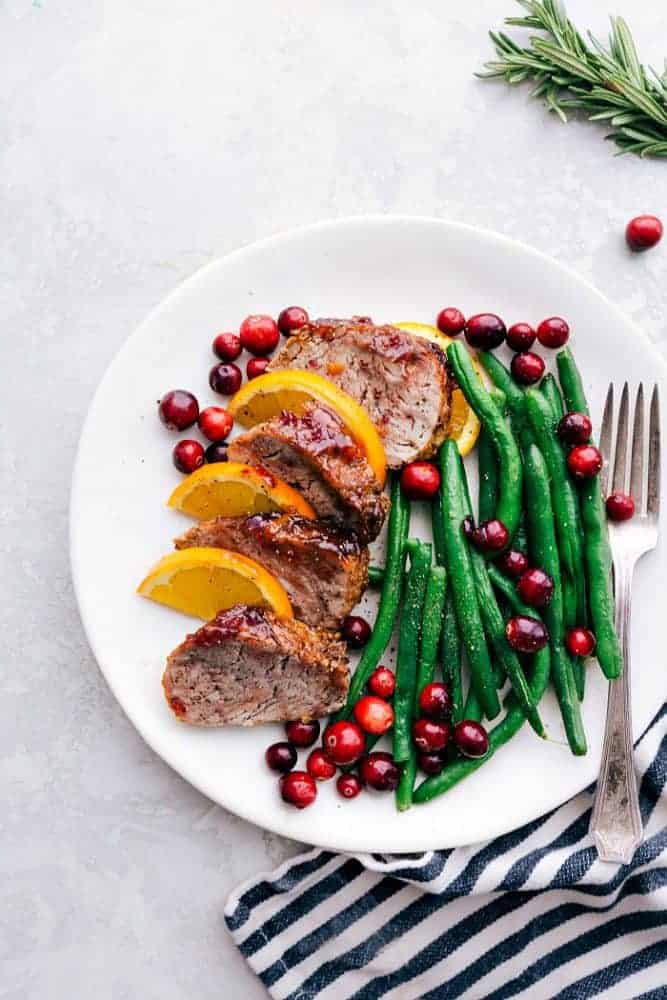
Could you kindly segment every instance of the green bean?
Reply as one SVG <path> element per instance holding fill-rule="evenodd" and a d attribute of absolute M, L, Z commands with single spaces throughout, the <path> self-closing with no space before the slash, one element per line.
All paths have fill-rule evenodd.
<path fill-rule="evenodd" d="M 525 397 L 523 391 L 514 380 L 509 370 L 492 352 L 482 351 L 479 355 L 480 362 L 492 380 L 495 386 L 504 393 L 513 431 L 523 448 L 532 441 L 532 432 L 525 411 Z"/>
<path fill-rule="evenodd" d="M 498 491 L 498 475 L 495 451 L 487 429 L 483 426 L 478 439 L 479 503 L 479 522 L 485 521 L 494 517 L 497 503 Z"/>
<path fill-rule="evenodd" d="M 504 523 L 511 537 L 515 532 L 518 525 L 521 508 L 522 468 L 518 446 L 500 407 L 484 386 L 474 370 L 468 350 L 459 342 L 454 342 L 447 348 L 447 356 L 457 381 L 467 400 L 486 428 L 493 442 L 498 461 L 499 497 L 495 516 Z"/>
<path fill-rule="evenodd" d="M 496 717 L 500 709 L 490 657 L 482 625 L 468 546 L 463 533 L 459 506 L 448 485 L 457 477 L 457 469 L 460 459 L 456 444 L 452 441 L 445 441 L 440 451 L 439 460 L 441 475 L 441 484 L 446 484 L 447 488 L 441 486 L 442 508 L 446 562 L 460 635 L 464 644 L 476 692 L 488 718 Z"/>
<path fill-rule="evenodd" d="M 462 713 L 462 719 L 468 720 L 481 721 L 483 714 L 482 708 L 473 686 L 471 685 L 466 698 Z M 452 716 L 452 721 L 457 722 Z"/>
<path fill-rule="evenodd" d="M 611 680 L 621 675 L 623 667 L 622 653 L 614 625 L 614 601 L 611 580 L 612 557 L 609 542 L 605 507 L 598 479 L 583 481 L 580 488 L 581 516 L 584 534 L 584 551 L 588 600 L 591 622 L 596 638 L 596 656 L 605 676 Z M 558 354 L 557 361 L 562 390 L 568 410 L 589 414 L 588 406 L 580 374 L 570 351 L 566 348 Z"/>
<path fill-rule="evenodd" d="M 375 588 L 381 588 L 384 578 L 384 568 L 382 567 L 370 565 L 368 569 L 368 586 Z"/>
<path fill-rule="evenodd" d="M 431 545 L 415 541 L 410 542 L 410 568 L 406 578 L 405 597 L 400 617 L 394 705 L 393 755 L 398 764 L 409 760 L 412 747 L 412 725 L 417 675 L 417 660 L 425 595 L 431 558 Z"/>
<path fill-rule="evenodd" d="M 538 447 L 532 444 L 524 454 L 526 495 L 526 509 L 529 539 L 531 551 L 540 566 L 551 576 L 554 586 L 553 595 L 543 614 L 548 631 L 551 654 L 551 669 L 566 734 L 572 752 L 576 755 L 584 755 L 587 751 L 586 741 L 574 678 L 572 664 L 564 647 L 563 605 L 561 575 L 549 478 L 546 463 Z"/>
<path fill-rule="evenodd" d="M 564 414 L 564 404 L 558 383 L 553 374 L 547 373 L 540 383 L 539 390 L 550 405 L 553 413 L 554 419 L 557 423 L 561 419 Z"/>
<path fill-rule="evenodd" d="M 460 721 L 462 706 L 461 645 L 454 607 L 451 587 L 449 583 L 446 592 L 440 641 L 440 652 L 443 680 L 448 684 L 452 703 L 452 720 Z M 441 491 L 439 491 L 432 504 L 432 529 L 436 562 L 444 567 L 446 563 Z"/>

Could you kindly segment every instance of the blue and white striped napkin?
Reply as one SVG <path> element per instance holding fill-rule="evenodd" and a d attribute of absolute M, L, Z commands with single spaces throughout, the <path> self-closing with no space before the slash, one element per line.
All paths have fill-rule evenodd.
<path fill-rule="evenodd" d="M 275 1000 L 378 1000 L 506 1000 L 517 997 L 523 1000 L 635 1000 L 667 1000 L 667 794 L 663 794 L 667 773 L 667 703 L 638 743 L 636 754 L 645 840 L 628 866 L 600 863 L 588 832 L 593 796 L 592 787 L 553 812 L 499 839 L 465 848 L 409 856 L 341 855 L 318 849 L 291 860 L 270 875 L 261 876 L 239 887 L 227 901 L 226 923 L 240 951 Z"/>

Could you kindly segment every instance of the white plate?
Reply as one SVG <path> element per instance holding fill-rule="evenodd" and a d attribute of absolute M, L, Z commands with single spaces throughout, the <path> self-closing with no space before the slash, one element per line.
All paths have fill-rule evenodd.
<path fill-rule="evenodd" d="M 350 803 L 337 798 L 332 782 L 320 786 L 316 805 L 300 813 L 280 802 L 276 780 L 263 763 L 263 749 L 280 736 L 280 726 L 253 729 L 199 730 L 176 723 L 164 702 L 160 681 L 166 655 L 198 623 L 135 596 L 136 584 L 189 522 L 164 504 L 179 477 L 169 461 L 174 439 L 157 420 L 156 401 L 167 390 L 178 387 L 194 390 L 202 406 L 217 402 L 207 385 L 212 335 L 223 329 L 236 329 L 246 313 L 276 313 L 286 304 L 301 303 L 314 315 L 368 314 L 382 322 L 411 320 L 431 322 L 440 307 L 453 303 L 467 314 L 493 309 L 511 322 L 558 314 L 567 317 L 573 330 L 572 344 L 583 372 L 594 416 L 598 419 L 608 381 L 659 381 L 667 388 L 663 361 L 637 327 L 577 275 L 530 248 L 491 233 L 438 220 L 396 217 L 362 217 L 319 224 L 264 240 L 209 265 L 176 289 L 131 336 L 108 370 L 92 403 L 81 439 L 74 477 L 71 510 L 71 549 L 74 580 L 82 617 L 93 651 L 114 694 L 150 746 L 195 787 L 231 811 L 266 828 L 301 841 L 347 851 L 404 852 L 464 845 L 502 834 L 552 809 L 594 781 L 599 763 L 607 688 L 596 666 L 589 670 L 584 716 L 591 751 L 581 760 L 569 754 L 551 695 L 545 701 L 543 711 L 552 739 L 544 744 L 527 727 L 476 774 L 442 798 L 398 816 L 391 795 L 363 794 Z M 635 589 L 633 697 L 635 734 L 642 732 L 665 696 L 664 645 L 657 604 L 667 585 L 664 543 L 642 562 Z M 412 523 L 428 536 L 428 518 L 419 512 Z M 374 595 L 367 596 L 366 613 L 373 613 Z"/>

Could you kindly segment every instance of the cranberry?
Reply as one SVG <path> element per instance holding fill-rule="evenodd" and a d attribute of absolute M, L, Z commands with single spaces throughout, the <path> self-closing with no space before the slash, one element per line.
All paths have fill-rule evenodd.
<path fill-rule="evenodd" d="M 572 656 L 587 657 L 591 656 L 595 647 L 596 641 L 594 634 L 589 630 L 581 627 L 577 627 L 569 630 L 566 635 L 566 647 Z"/>
<path fill-rule="evenodd" d="M 437 753 L 419 753 L 417 756 L 417 763 L 420 769 L 427 775 L 437 775 L 442 771 L 444 764 L 443 757 Z"/>
<path fill-rule="evenodd" d="M 536 334 L 532 326 L 526 323 L 520 322 L 510 326 L 507 332 L 506 338 L 508 346 L 515 352 L 529 351 L 535 340 Z"/>
<path fill-rule="evenodd" d="M 551 576 L 539 568 L 533 568 L 525 571 L 518 580 L 517 591 L 524 602 L 532 607 L 541 608 L 547 605 L 553 596 L 554 586 Z"/>
<path fill-rule="evenodd" d="M 400 777 L 400 772 L 390 753 L 380 751 L 369 754 L 360 761 L 359 768 L 359 774 L 362 782 L 379 791 L 392 791 L 397 787 Z"/>
<path fill-rule="evenodd" d="M 543 320 L 537 327 L 537 339 L 544 347 L 555 349 L 562 347 L 568 340 L 570 333 L 570 329 L 568 324 L 564 319 L 554 316 Z"/>
<path fill-rule="evenodd" d="M 233 362 L 238 358 L 242 351 L 241 339 L 235 333 L 225 332 L 217 335 L 214 339 L 212 346 L 213 351 L 222 362 Z"/>
<path fill-rule="evenodd" d="M 209 441 L 216 442 L 223 440 L 228 436 L 233 426 L 233 418 L 227 410 L 221 407 L 215 406 L 211 406 L 202 411 L 199 416 L 198 425 L 202 433 Z"/>
<path fill-rule="evenodd" d="M 513 355 L 510 368 L 515 381 L 522 385 L 530 385 L 538 382 L 544 374 L 545 368 L 545 364 L 542 358 L 538 355 L 532 352 L 526 352 Z"/>
<path fill-rule="evenodd" d="M 482 551 L 487 552 L 498 552 L 507 546 L 510 540 L 508 529 L 503 522 L 497 519 L 491 519 L 481 523 L 473 533 L 472 538 L 473 544 Z"/>
<path fill-rule="evenodd" d="M 279 342 L 279 332 L 278 327 L 274 319 L 267 315 L 252 315 L 245 318 L 241 325 L 239 333 L 242 346 L 252 354 L 259 356 L 264 356 L 270 354 Z"/>
<path fill-rule="evenodd" d="M 483 313 L 472 316 L 467 320 L 465 332 L 466 339 L 471 346 L 483 350 L 489 350 L 497 348 L 504 340 L 506 335 L 505 324 L 499 316 L 491 313 Z"/>
<path fill-rule="evenodd" d="M 227 445 L 222 442 L 213 442 L 206 448 L 205 455 L 207 463 L 213 464 L 219 462 L 225 462 L 228 460 Z"/>
<path fill-rule="evenodd" d="M 346 720 L 342 720 L 329 724 L 323 733 L 323 745 L 329 756 L 334 763 L 340 766 L 353 763 L 361 757 L 365 747 L 365 739 L 364 734 L 360 727 L 354 722 Z"/>
<path fill-rule="evenodd" d="M 466 323 L 463 313 L 458 309 L 454 307 L 446 307 L 439 312 L 436 322 L 438 329 L 444 334 L 451 337 L 459 335 L 464 330 Z"/>
<path fill-rule="evenodd" d="M 383 699 L 373 695 L 366 695 L 361 697 L 354 707 L 354 715 L 356 720 L 365 732 L 375 735 L 381 735 L 390 729 L 394 721 L 394 711 L 390 704 Z"/>
<path fill-rule="evenodd" d="M 306 764 L 308 772 L 315 780 L 320 781 L 328 780 L 335 776 L 337 770 L 336 766 L 322 749 L 316 747 L 309 755 Z"/>
<path fill-rule="evenodd" d="M 337 790 L 341 797 L 348 799 L 355 798 L 362 790 L 362 783 L 359 777 L 354 774 L 343 774 L 337 779 L 336 786 Z"/>
<path fill-rule="evenodd" d="M 473 517 L 469 515 L 461 521 L 461 528 L 465 537 L 469 541 L 473 541 L 475 533 L 475 526 Z"/>
<path fill-rule="evenodd" d="M 516 650 L 523 653 L 534 653 L 545 647 L 549 639 L 548 633 L 542 622 L 532 617 L 519 615 L 511 618 L 506 625 L 506 637 L 510 645 Z"/>
<path fill-rule="evenodd" d="M 278 317 L 277 325 L 280 332 L 285 336 L 289 336 L 296 331 L 306 325 L 309 321 L 309 317 L 306 310 L 297 306 L 291 306 L 282 310 Z"/>
<path fill-rule="evenodd" d="M 199 414 L 199 406 L 196 398 L 192 393 L 182 390 L 172 390 L 165 394 L 159 402 L 159 407 L 158 411 L 160 419 L 167 429 L 175 431 L 183 431 L 195 423 Z"/>
<path fill-rule="evenodd" d="M 454 732 L 454 741 L 459 751 L 467 757 L 480 758 L 487 754 L 489 747 L 488 735 L 484 727 L 478 722 L 474 720 L 463 720 L 456 725 Z"/>
<path fill-rule="evenodd" d="M 236 365 L 232 363 L 221 363 L 212 367 L 209 373 L 209 384 L 212 390 L 222 395 L 233 395 L 240 387 L 242 380 L 242 374 L 240 368 Z"/>
<path fill-rule="evenodd" d="M 246 372 L 248 380 L 251 380 L 264 374 L 270 361 L 266 358 L 251 358 L 247 363 L 246 368 Z"/>
<path fill-rule="evenodd" d="M 393 696 L 395 688 L 395 675 L 390 669 L 381 665 L 376 668 L 371 675 L 368 682 L 368 687 L 372 694 L 382 698 L 387 699 Z"/>
<path fill-rule="evenodd" d="M 635 512 L 635 503 L 632 496 L 618 492 L 610 495 L 606 501 L 606 509 L 608 518 L 614 521 L 625 521 L 631 519 Z"/>
<path fill-rule="evenodd" d="M 291 743 L 285 741 L 281 741 L 270 745 L 265 752 L 265 759 L 268 766 L 271 770 L 286 773 L 292 770 L 297 761 L 297 751 Z"/>
<path fill-rule="evenodd" d="M 198 441 L 187 439 L 178 442 L 174 447 L 172 454 L 173 463 L 177 470 L 185 474 L 190 474 L 204 464 L 204 448 Z"/>
<path fill-rule="evenodd" d="M 582 479 L 587 479 L 592 478 L 600 472 L 603 464 L 603 459 L 599 450 L 593 444 L 582 444 L 574 447 L 569 453 L 567 457 L 567 464 L 570 471 L 575 477 Z"/>
<path fill-rule="evenodd" d="M 285 802 L 299 809 L 305 808 L 315 801 L 317 794 L 317 788 L 314 779 L 306 771 L 293 771 L 281 777 L 280 784 L 281 796 Z"/>
<path fill-rule="evenodd" d="M 651 248 L 659 242 L 663 233 L 663 227 L 661 222 L 657 217 L 650 215 L 644 215 L 633 218 L 627 225 L 625 233 L 627 243 L 631 250 L 638 252 Z"/>
<path fill-rule="evenodd" d="M 344 620 L 341 627 L 341 633 L 343 638 L 351 648 L 362 648 L 369 640 L 371 633 L 371 627 L 367 621 L 361 616 L 347 616 Z"/>
<path fill-rule="evenodd" d="M 435 496 L 440 486 L 440 475 L 436 467 L 429 462 L 415 461 L 405 466 L 401 474 L 400 482 L 403 493 L 411 500 L 429 500 Z"/>
<path fill-rule="evenodd" d="M 315 720 L 309 721 L 295 720 L 285 724 L 285 730 L 287 738 L 294 746 L 302 748 L 308 747 L 315 743 L 320 733 L 320 726 L 319 721 Z"/>
<path fill-rule="evenodd" d="M 501 555 L 497 560 L 497 564 L 503 573 L 511 577 L 516 578 L 520 577 L 528 568 L 528 560 L 525 554 L 519 550 L 511 549 Z"/>
<path fill-rule="evenodd" d="M 444 683 L 436 682 L 432 682 L 424 687 L 419 696 L 419 707 L 422 714 L 432 719 L 441 720 L 446 719 L 451 713 L 452 704 L 448 687 Z"/>
<path fill-rule="evenodd" d="M 413 725 L 413 741 L 418 750 L 424 752 L 437 752 L 443 750 L 449 741 L 451 734 L 449 725 L 444 722 L 420 717 Z"/>
<path fill-rule="evenodd" d="M 592 422 L 590 418 L 587 414 L 572 411 L 565 414 L 558 423 L 557 430 L 558 435 L 562 441 L 571 445 L 587 443 L 590 439 L 592 431 Z"/>

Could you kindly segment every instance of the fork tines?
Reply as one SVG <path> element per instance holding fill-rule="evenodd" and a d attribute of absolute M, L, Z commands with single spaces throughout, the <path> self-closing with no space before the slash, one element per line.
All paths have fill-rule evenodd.
<path fill-rule="evenodd" d="M 648 450 L 645 445 L 645 406 L 643 385 L 639 383 L 634 400 L 631 443 L 629 439 L 630 417 L 630 393 L 627 381 L 622 387 L 616 432 L 614 437 L 614 385 L 610 384 L 603 413 L 600 446 L 604 459 L 604 466 L 601 478 L 602 491 L 605 495 L 611 482 L 611 492 L 631 493 L 635 501 L 637 515 L 657 518 L 659 511 L 660 483 L 660 422 L 658 385 L 653 386 L 649 411 Z"/>

